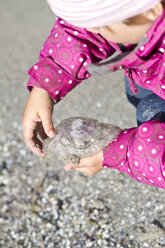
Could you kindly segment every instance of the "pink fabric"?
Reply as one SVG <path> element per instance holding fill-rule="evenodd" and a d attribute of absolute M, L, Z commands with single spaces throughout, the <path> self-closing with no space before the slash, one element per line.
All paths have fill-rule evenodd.
<path fill-rule="evenodd" d="M 146 1 L 128 0 L 117 1 L 115 0 L 47 0 L 52 10 L 56 15 L 65 20 L 69 23 L 76 26 L 80 27 L 91 28 L 105 26 L 110 24 L 119 22 L 142 13 L 150 9 L 156 5 L 161 0 L 144 0 Z"/>
<path fill-rule="evenodd" d="M 140 126 L 139 128 L 134 128 L 122 131 L 118 136 L 116 140 L 107 146 L 104 150 L 104 167 L 118 170 L 127 174 L 134 179 L 139 182 L 147 184 L 165 189 L 165 123 L 161 123 L 157 121 L 148 121 Z"/>
<path fill-rule="evenodd" d="M 109 57 L 117 50 L 121 52 L 117 44 L 106 40 L 98 34 L 94 34 L 82 28 L 76 28 L 73 26 L 58 18 L 40 54 L 39 62 L 34 65 L 29 71 L 31 78 L 27 87 L 34 86 L 38 87 L 38 83 L 43 88 L 47 90 L 51 97 L 57 102 L 61 99 L 73 88 L 81 82 L 81 81 L 90 77 L 87 66 L 93 64 L 100 67 L 99 62 Z M 131 88 L 136 94 L 136 88 L 134 87 L 133 80 L 140 86 L 152 91 L 164 100 L 165 98 L 165 28 L 164 30 L 165 22 L 165 11 L 152 26 L 147 33 L 146 36 L 149 41 L 134 52 L 134 51 L 123 59 L 109 64 L 107 67 L 107 71 L 112 72 L 121 69 L 125 69 L 126 76 L 130 79 Z M 129 51 L 135 46 L 131 45 L 125 45 L 125 50 Z M 53 70 L 53 66 L 59 67 L 59 70 Z M 42 66 L 42 69 L 34 69 L 38 67 Z"/>
<path fill-rule="evenodd" d="M 133 79 L 139 86 L 151 90 L 161 98 L 165 100 L 165 9 L 161 16 L 160 16 L 147 32 L 145 37 L 148 41 L 143 45 L 139 47 L 136 52 L 132 52 L 126 57 L 122 60 L 118 62 L 108 66 L 108 71 L 113 71 L 119 68 L 125 69 L 125 75 L 129 78 L 131 83 Z M 132 83 L 131 88 L 136 94 L 136 90 Z"/>
<path fill-rule="evenodd" d="M 60 101 L 67 93 L 82 81 L 90 77 L 87 66 L 94 63 L 95 65 L 99 62 L 109 57 L 117 50 L 121 52 L 118 45 L 106 40 L 98 34 L 93 34 L 84 29 L 75 27 L 58 18 L 54 26 L 41 51 L 39 61 L 29 71 L 30 79 L 27 85 L 29 89 L 34 86 L 44 88 L 56 102 Z M 163 172 L 164 170 L 165 125 L 158 122 L 150 121 L 142 125 L 141 127 L 127 130 L 127 133 L 122 132 L 115 143 L 110 144 L 104 151 L 104 166 L 116 168 L 126 173 L 130 171 L 128 174 L 138 181 L 165 188 L 165 180 Z M 136 83 L 143 87 L 151 90 L 163 99 L 165 98 L 165 23 L 164 12 L 152 26 L 146 35 L 149 41 L 143 47 L 139 47 L 136 51 L 131 52 L 127 57 L 119 61 L 108 64 L 108 70 L 115 71 L 123 67 L 127 76 L 132 80 L 133 78 Z M 126 51 L 130 51 L 135 47 L 132 45 L 124 45 Z M 142 151 L 137 148 L 138 144 L 144 148 Z M 124 145 L 124 148 L 120 150 L 116 147 Z M 144 167 L 138 169 L 139 164 Z M 127 152 L 131 153 L 129 157 Z M 134 89 L 132 81 L 132 88 Z M 151 131 L 145 131 L 146 129 Z"/>
<path fill-rule="evenodd" d="M 99 35 L 90 33 L 86 29 L 76 28 L 68 24 L 64 21 L 58 18 L 55 24 L 40 53 L 39 60 L 28 72 L 31 77 L 27 85 L 29 89 L 33 86 L 44 88 L 55 101 L 56 103 L 63 98 L 66 94 L 83 80 L 88 78 L 91 76 L 87 70 L 87 66 L 92 63 L 97 63 L 110 56 L 116 51 L 116 44 L 113 48 L 108 41 L 107 41 Z"/>

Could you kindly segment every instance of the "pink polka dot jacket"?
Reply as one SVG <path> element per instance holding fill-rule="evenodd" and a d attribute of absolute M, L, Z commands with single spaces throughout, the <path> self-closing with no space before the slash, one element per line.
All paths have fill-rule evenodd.
<path fill-rule="evenodd" d="M 78 28 L 73 26 L 58 18 L 40 53 L 39 60 L 28 72 L 30 76 L 27 86 L 30 90 L 33 86 L 45 89 L 56 103 L 60 101 L 67 93 L 84 80 L 95 74 L 103 74 L 124 68 L 125 74 L 130 81 L 130 88 L 134 93 L 138 92 L 133 82 L 144 88 L 151 90 L 161 98 L 165 100 L 165 11 L 154 23 L 148 31 L 142 41 L 137 46 L 130 44 L 122 44 L 122 49 L 120 44 L 116 44 L 105 39 L 101 35 L 92 33 L 83 28 Z M 104 150 L 103 166 L 109 168 L 114 168 L 127 174 L 138 181 L 159 187 L 165 188 L 165 123 L 161 123 L 157 121 L 149 121 L 136 128 L 132 128 L 121 132 L 118 136 L 115 141 L 108 145 Z M 117 50 L 121 53 L 115 57 L 111 57 Z M 109 58 L 106 62 L 102 60 Z"/>
<path fill-rule="evenodd" d="M 147 184 L 153 185 L 158 187 L 165 188 L 165 124 L 157 121 L 147 121 L 137 128 L 132 128 L 127 130 L 123 130 L 113 142 L 107 146 L 104 150 L 104 167 L 110 168 L 114 168 L 122 172 L 126 173 L 137 181 Z"/>

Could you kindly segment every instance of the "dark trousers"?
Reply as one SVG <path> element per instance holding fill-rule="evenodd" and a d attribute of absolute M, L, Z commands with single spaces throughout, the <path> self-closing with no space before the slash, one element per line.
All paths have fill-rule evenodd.
<path fill-rule="evenodd" d="M 127 98 L 129 102 L 135 106 L 136 110 L 136 114 L 137 122 L 138 126 L 139 126 L 143 123 L 149 120 L 158 120 L 162 122 L 165 122 L 165 100 L 162 99 L 155 94 L 151 91 L 146 89 L 139 86 L 135 83 L 136 88 L 138 89 L 138 93 L 136 94 L 134 94 L 131 90 L 129 86 L 129 82 L 127 78 L 125 76 L 125 86 Z"/>

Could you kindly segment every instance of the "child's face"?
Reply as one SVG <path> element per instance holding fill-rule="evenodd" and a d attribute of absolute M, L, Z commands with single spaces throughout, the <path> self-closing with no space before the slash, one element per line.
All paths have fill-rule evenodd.
<path fill-rule="evenodd" d="M 120 43 L 137 44 L 143 37 L 152 24 L 153 22 L 152 23 L 151 21 L 146 24 L 140 25 L 133 25 L 129 26 L 124 23 L 120 22 L 120 23 L 111 24 L 111 25 L 98 28 L 88 28 L 87 30 L 91 32 L 98 33 L 108 40 L 116 43 Z"/>

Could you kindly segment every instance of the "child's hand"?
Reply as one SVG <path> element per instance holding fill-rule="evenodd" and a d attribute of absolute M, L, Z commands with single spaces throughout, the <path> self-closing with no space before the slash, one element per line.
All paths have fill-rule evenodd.
<path fill-rule="evenodd" d="M 40 155 L 45 155 L 43 151 L 42 150 L 42 143 L 38 137 L 37 138 L 38 134 L 40 136 L 42 140 L 48 137 L 52 137 L 56 134 L 55 133 L 52 121 L 52 116 L 53 108 L 54 104 L 48 93 L 44 90 L 36 87 L 34 87 L 31 92 L 23 114 L 23 132 L 24 140 L 26 144 L 30 149 L 33 153 Z"/>
<path fill-rule="evenodd" d="M 65 166 L 65 170 L 67 171 L 71 171 L 70 170 L 74 169 L 87 175 L 91 176 L 95 174 L 103 169 L 103 160 L 102 162 L 103 155 L 103 151 L 100 152 L 90 157 L 81 159 L 79 162 L 78 166 L 75 166 L 69 163 L 68 162 Z"/>

